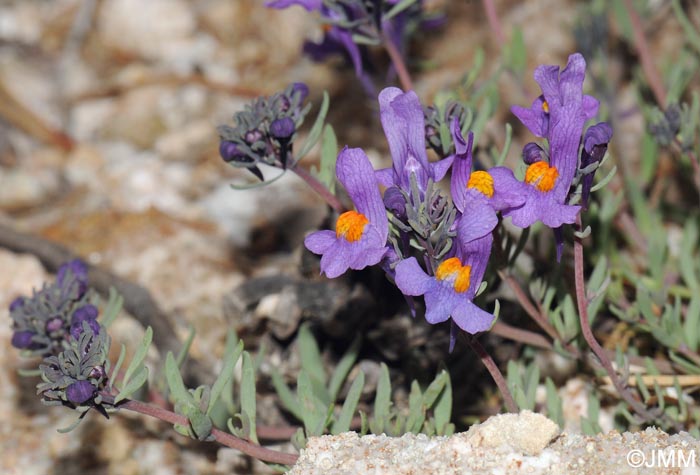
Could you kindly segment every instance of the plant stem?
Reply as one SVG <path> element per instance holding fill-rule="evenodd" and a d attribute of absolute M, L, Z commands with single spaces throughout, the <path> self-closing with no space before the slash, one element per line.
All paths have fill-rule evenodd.
<path fill-rule="evenodd" d="M 515 295 L 517 300 L 528 315 L 554 340 L 562 341 L 555 328 L 550 324 L 545 315 L 537 309 L 518 282 L 510 273 L 500 268 L 497 272 L 500 278 L 507 283 Z M 507 260 L 501 247 L 502 242 L 500 229 L 497 225 L 493 232 L 496 245 L 494 248 L 501 263 L 506 263 Z"/>
<path fill-rule="evenodd" d="M 285 465 L 293 465 L 299 457 L 293 454 L 283 453 L 260 446 L 239 438 L 229 433 L 213 428 L 211 434 L 215 440 L 221 444 L 240 451 L 254 458 L 267 462 Z M 138 401 L 132 400 L 126 400 L 117 404 L 117 407 L 153 417 L 174 424 L 188 426 L 188 419 L 184 416 L 156 406 Z M 109 403 L 113 403 L 114 399 L 111 395 L 103 394 L 103 400 Z"/>
<path fill-rule="evenodd" d="M 508 388 L 505 378 L 492 358 L 486 351 L 484 347 L 480 343 L 476 337 L 468 336 L 467 339 L 468 343 L 478 356 L 491 375 L 499 389 L 503 397 L 505 406 L 508 412 L 515 413 L 519 412 L 516 404 Z"/>
<path fill-rule="evenodd" d="M 653 61 L 653 58 L 644 34 L 643 26 L 639 15 L 633 5 L 631 0 L 623 0 L 624 5 L 629 17 L 633 31 L 634 39 L 637 52 L 641 63 L 642 69 L 648 81 L 656 100 L 660 107 L 664 108 L 666 104 L 666 93 L 661 76 Z"/>
<path fill-rule="evenodd" d="M 505 37 L 497 11 L 493 0 L 482 0 L 491 31 L 492 31 L 500 47 L 506 43 Z"/>
<path fill-rule="evenodd" d="M 614 386 L 622 398 L 634 409 L 636 413 L 643 417 L 646 421 L 651 422 L 657 417 L 649 411 L 646 406 L 634 397 L 620 379 L 605 351 L 596 340 L 592 332 L 587 311 L 588 300 L 586 297 L 584 277 L 584 269 L 583 246 L 581 238 L 576 236 L 574 242 L 574 264 L 576 297 L 581 327 L 584 338 L 589 346 L 593 351 L 610 378 Z M 576 222 L 576 227 L 579 232 L 582 228 L 582 221 L 579 213 Z"/>
<path fill-rule="evenodd" d="M 383 45 L 395 69 L 402 87 L 405 92 L 413 90 L 413 86 L 411 78 L 402 56 L 397 47 L 393 42 L 385 30 L 382 34 Z"/>
<path fill-rule="evenodd" d="M 658 106 L 663 110 L 666 106 L 667 92 L 658 69 L 655 64 L 645 36 L 643 26 L 640 18 L 631 0 L 623 0 L 632 26 L 636 48 L 641 64 L 643 72 L 653 93 Z M 693 151 L 686 152 L 694 170 L 694 180 L 696 186 L 700 192 L 700 161 Z M 678 138 L 674 138 L 674 142 L 683 154 L 682 146 Z"/>
<path fill-rule="evenodd" d="M 326 202 L 330 206 L 339 213 L 343 213 L 346 209 L 335 195 L 325 186 L 305 169 L 297 164 L 289 168 L 308 184 L 311 188 L 319 194 Z"/>

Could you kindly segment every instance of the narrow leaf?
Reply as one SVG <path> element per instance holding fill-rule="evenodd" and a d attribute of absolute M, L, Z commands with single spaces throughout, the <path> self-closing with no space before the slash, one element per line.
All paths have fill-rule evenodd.
<path fill-rule="evenodd" d="M 361 343 L 361 337 L 358 335 L 344 355 L 338 363 L 329 383 L 328 391 L 330 398 L 330 402 L 335 402 L 336 399 L 341 388 L 357 358 Z"/>
<path fill-rule="evenodd" d="M 187 390 L 182 379 L 179 369 L 172 352 L 167 353 L 165 367 L 166 378 L 171 395 L 171 398 L 175 401 L 193 401 L 193 400 L 190 394 Z"/>
<path fill-rule="evenodd" d="M 236 345 L 236 340 L 235 333 L 231 330 L 227 339 L 227 344 L 224 353 L 224 365 L 217 379 L 212 387 L 210 399 L 206 414 L 210 416 L 211 412 L 226 386 L 233 376 L 233 372 L 236 364 L 243 350 L 244 345 L 243 341 L 239 341 Z"/>
<path fill-rule="evenodd" d="M 110 287 L 109 292 L 109 296 L 107 304 L 102 316 L 101 320 L 101 324 L 107 328 L 111 325 L 116 318 L 120 311 L 122 307 L 123 303 L 123 297 L 112 287 Z"/>
<path fill-rule="evenodd" d="M 129 366 L 126 371 L 122 383 L 123 385 L 127 386 L 132 376 L 135 372 L 139 371 L 146 356 L 148 350 L 152 341 L 153 331 L 149 325 L 146 330 L 141 343 L 131 361 Z"/>
<path fill-rule="evenodd" d="M 274 367 L 271 371 L 272 383 L 284 407 L 299 421 L 303 421 L 303 411 L 299 402 L 280 375 Z"/>
<path fill-rule="evenodd" d="M 121 367 L 124 361 L 126 352 L 126 347 L 122 343 L 119 356 L 117 362 L 114 367 L 109 378 L 109 386 L 110 390 L 113 386 L 113 382 L 117 380 Z"/>
<path fill-rule="evenodd" d="M 117 403 L 124 399 L 128 398 L 143 386 L 147 381 L 149 372 L 147 367 L 141 366 L 139 371 L 135 374 L 121 390 L 115 398 L 115 403 Z"/>
<path fill-rule="evenodd" d="M 437 435 L 446 435 L 451 418 L 452 406 L 453 402 L 452 397 L 452 391 L 451 380 L 449 374 L 446 370 L 443 370 L 446 380 L 444 388 L 441 392 L 434 406 L 433 411 Z"/>
<path fill-rule="evenodd" d="M 242 413 L 249 418 L 249 427 L 250 427 L 248 436 L 252 442 L 258 443 L 256 432 L 256 397 L 255 370 L 250 356 L 248 352 L 243 352 L 242 376 L 240 389 L 241 397 L 240 396 Z"/>
<path fill-rule="evenodd" d="M 320 137 L 329 106 L 329 98 L 328 94 L 325 90 L 324 93 L 322 103 L 316 120 L 301 150 L 295 159 L 297 162 L 303 158 L 311 149 L 316 143 Z"/>
<path fill-rule="evenodd" d="M 333 424 L 331 433 L 335 435 L 349 431 L 352 419 L 358 405 L 365 382 L 365 376 L 363 371 L 360 371 L 356 378 L 354 380 L 342 407 L 341 412 Z"/>
<path fill-rule="evenodd" d="M 381 362 L 381 373 L 378 381 L 374 405 L 374 418 L 380 420 L 388 420 L 391 402 L 391 385 L 388 368 L 385 363 Z"/>

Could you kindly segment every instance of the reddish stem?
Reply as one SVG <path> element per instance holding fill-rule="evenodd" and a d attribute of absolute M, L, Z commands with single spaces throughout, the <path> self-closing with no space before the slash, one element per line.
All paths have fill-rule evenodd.
<path fill-rule="evenodd" d="M 284 453 L 276 451 L 260 446 L 239 438 L 229 433 L 214 428 L 211 433 L 217 442 L 228 447 L 236 449 L 250 456 L 265 462 L 275 463 L 285 465 L 293 465 L 299 457 L 297 455 Z M 117 407 L 153 417 L 171 423 L 186 426 L 189 424 L 188 419 L 184 416 L 156 406 L 138 401 L 132 400 L 126 400 L 119 403 Z M 105 402 L 113 403 L 114 399 L 112 396 L 104 394 L 103 398 Z"/>
<path fill-rule="evenodd" d="M 409 73 L 404 62 L 403 58 L 396 45 L 394 44 L 389 35 L 388 36 L 385 31 L 383 34 L 383 45 L 395 69 L 402 87 L 406 92 L 412 90 L 413 90 L 413 84 Z"/>
<path fill-rule="evenodd" d="M 631 0 L 623 0 L 632 26 L 635 44 L 644 74 L 660 107 L 665 107 L 666 99 L 666 93 L 661 76 L 653 61 L 652 55 L 645 37 L 642 22 Z"/>
<path fill-rule="evenodd" d="M 492 31 L 499 45 L 499 46 L 503 46 L 506 41 L 501 24 L 494 1 L 492 0 L 482 0 L 491 31 Z"/>
<path fill-rule="evenodd" d="M 290 169 L 302 179 L 315 191 L 336 211 L 339 213 L 343 213 L 346 209 L 335 195 L 325 186 L 305 169 L 297 164 Z"/>
<path fill-rule="evenodd" d="M 519 412 L 516 404 L 508 388 L 507 383 L 500 370 L 492 358 L 476 338 L 472 336 L 468 336 L 467 339 L 468 343 L 478 356 L 491 375 L 503 396 L 504 402 L 508 412 L 515 413 Z"/>
<path fill-rule="evenodd" d="M 581 327 L 584 338 L 589 346 L 593 351 L 610 378 L 614 386 L 619 394 L 637 413 L 648 421 L 654 420 L 655 416 L 638 400 L 633 396 L 619 377 L 605 351 L 596 340 L 592 332 L 587 311 L 588 301 L 585 290 L 584 270 L 583 246 L 581 237 L 576 236 L 574 242 L 574 264 L 576 297 Z M 576 221 L 576 228 L 580 231 L 582 228 L 582 222 L 579 214 Z"/>

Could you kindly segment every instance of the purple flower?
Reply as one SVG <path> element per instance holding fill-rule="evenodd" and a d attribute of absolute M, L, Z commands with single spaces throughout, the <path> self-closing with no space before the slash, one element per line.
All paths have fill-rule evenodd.
<path fill-rule="evenodd" d="M 542 89 L 543 95 L 534 100 L 530 108 L 514 106 L 511 110 L 531 132 L 537 136 L 546 138 L 549 143 L 549 163 L 542 160 L 529 164 L 525 176 L 527 187 L 525 204 L 519 208 L 506 210 L 503 215 L 511 217 L 515 226 L 528 227 L 538 220 L 553 228 L 574 222 L 581 207 L 567 205 L 566 201 L 570 187 L 578 166 L 578 149 L 585 121 L 593 117 L 598 111 L 598 101 L 590 96 L 583 95 L 582 91 L 586 65 L 583 55 L 576 53 L 569 57 L 567 65 L 560 75 L 558 66 L 541 65 L 535 71 L 534 77 Z"/>
<path fill-rule="evenodd" d="M 48 335 L 62 329 L 64 324 L 64 319 L 60 316 L 55 316 L 47 321 L 45 328 Z"/>
<path fill-rule="evenodd" d="M 86 263 L 79 259 L 75 259 L 60 266 L 57 273 L 57 281 L 60 286 L 64 285 L 64 281 L 69 271 L 70 271 L 75 279 L 81 282 L 87 283 L 88 268 Z"/>
<path fill-rule="evenodd" d="M 25 302 L 25 297 L 21 296 L 17 296 L 10 304 L 9 309 L 10 312 L 13 312 L 20 309 L 20 308 L 24 306 Z"/>
<path fill-rule="evenodd" d="M 524 146 L 522 153 L 522 158 L 524 163 L 528 165 L 532 165 L 532 164 L 543 160 L 544 151 L 537 143 L 531 142 Z"/>
<path fill-rule="evenodd" d="M 80 335 L 84 332 L 83 322 L 76 322 L 71 324 L 70 331 L 71 337 L 76 340 L 79 339 Z M 100 330 L 100 325 L 95 319 L 89 319 L 84 321 L 90 327 L 92 331 L 95 335 L 99 334 Z"/>
<path fill-rule="evenodd" d="M 34 332 L 27 330 L 21 331 L 15 331 L 12 336 L 11 341 L 12 346 L 18 349 L 30 349 L 33 345 L 33 338 L 35 334 Z"/>
<path fill-rule="evenodd" d="M 338 156 L 336 171 L 338 179 L 346 189 L 358 211 L 349 211 L 340 215 L 336 223 L 336 231 L 324 230 L 313 233 L 306 237 L 305 244 L 308 249 L 317 254 L 322 254 L 321 270 L 329 278 L 338 277 L 350 268 L 356 270 L 379 263 L 387 250 L 386 244 L 388 235 L 388 220 L 377 182 L 374 176 L 374 171 L 365 153 L 359 148 L 352 149 L 345 147 Z"/>
<path fill-rule="evenodd" d="M 77 299 L 81 298 L 86 293 L 88 282 L 88 268 L 86 263 L 79 259 L 75 259 L 60 266 L 57 273 L 57 285 L 62 288 L 65 292 L 70 293 Z M 77 287 L 77 295 L 71 293 L 76 290 L 75 284 Z M 68 278 L 69 274 L 72 278 Z"/>
<path fill-rule="evenodd" d="M 100 326 L 97 320 L 98 314 L 98 310 L 94 305 L 88 304 L 77 309 L 73 312 L 71 320 L 70 333 L 72 337 L 77 340 L 83 331 L 83 322 L 87 322 L 94 334 L 99 334 L 100 330 Z"/>
<path fill-rule="evenodd" d="M 590 165 L 601 160 L 605 154 L 613 133 L 610 125 L 604 121 L 588 128 L 584 136 L 580 168 L 584 169 Z M 594 177 L 595 171 L 582 176 L 582 203 L 585 209 L 588 204 L 588 200 Z"/>
<path fill-rule="evenodd" d="M 66 396 L 69 402 L 77 405 L 81 405 L 92 398 L 97 390 L 96 386 L 86 380 L 81 380 L 70 384 L 66 390 Z"/>
<path fill-rule="evenodd" d="M 72 316 L 71 320 L 71 324 L 80 323 L 83 321 L 91 319 L 96 320 L 99 313 L 98 308 L 91 304 L 87 304 L 74 310 Z"/>
<path fill-rule="evenodd" d="M 444 322 L 449 318 L 460 328 L 470 334 L 488 330 L 491 326 L 495 316 L 481 309 L 472 302 L 483 278 L 491 251 L 492 237 L 488 233 L 484 236 L 459 246 L 456 255 L 442 261 L 437 268 L 434 276 L 427 275 L 414 257 L 401 261 L 396 267 L 396 284 L 405 295 L 417 296 L 424 295 L 426 310 L 426 320 L 432 324 Z M 464 239 L 464 228 L 471 224 L 464 220 L 459 225 L 458 239 Z"/>
<path fill-rule="evenodd" d="M 423 109 L 415 92 L 411 91 L 405 93 L 396 87 L 390 87 L 382 90 L 379 96 L 381 122 L 388 142 L 392 158 L 392 167 L 378 170 L 376 174 L 378 181 L 386 187 L 397 186 L 406 191 L 410 191 L 411 176 L 414 175 L 420 192 L 425 192 L 429 179 L 436 183 L 443 178 L 452 164 L 454 157 L 449 157 L 434 163 L 429 163 L 426 150 L 425 135 L 425 121 Z"/>
<path fill-rule="evenodd" d="M 246 158 L 246 154 L 239 149 L 238 145 L 230 141 L 222 140 L 220 144 L 219 151 L 221 157 L 226 163 Z"/>
<path fill-rule="evenodd" d="M 270 134 L 275 138 L 281 141 L 288 141 L 295 132 L 295 125 L 293 120 L 289 117 L 285 117 L 278 119 L 274 120 L 270 125 Z"/>
<path fill-rule="evenodd" d="M 484 215 L 479 219 L 469 218 L 477 226 L 490 227 L 489 232 L 494 228 L 497 223 L 495 212 L 510 208 L 516 208 L 522 205 L 525 199 L 523 195 L 524 185 L 516 179 L 509 170 L 502 167 L 495 167 L 487 171 L 472 171 L 472 155 L 473 133 L 469 133 L 467 142 L 463 137 L 457 119 L 451 123 L 451 130 L 456 151 L 453 166 L 451 181 L 451 194 L 456 208 L 463 214 L 469 214 L 474 212 L 474 201 L 486 201 L 494 211 L 488 216 Z"/>
<path fill-rule="evenodd" d="M 352 63 L 358 77 L 363 77 L 363 68 L 362 53 L 359 46 L 353 41 L 353 32 L 347 28 L 343 28 L 335 23 L 341 23 L 357 21 L 361 12 L 356 8 L 339 6 L 338 8 L 331 8 L 321 0 L 274 0 L 266 2 L 265 6 L 277 9 L 283 9 L 295 5 L 301 6 L 308 11 L 319 11 L 326 22 L 324 40 L 319 44 L 309 42 L 305 43 L 304 51 L 317 61 L 321 61 L 329 55 L 344 51 Z"/>

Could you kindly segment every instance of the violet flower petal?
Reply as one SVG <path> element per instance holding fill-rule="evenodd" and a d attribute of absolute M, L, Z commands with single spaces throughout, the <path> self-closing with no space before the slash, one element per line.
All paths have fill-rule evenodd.
<path fill-rule="evenodd" d="M 495 318 L 493 314 L 483 310 L 470 301 L 457 306 L 452 312 L 452 319 L 456 324 L 460 328 L 466 332 L 472 334 L 489 330 Z"/>
<path fill-rule="evenodd" d="M 336 166 L 336 175 L 347 191 L 359 212 L 366 216 L 369 221 L 368 226 L 372 226 L 378 231 L 380 238 L 386 240 L 388 233 L 388 222 L 384 205 L 375 177 L 375 173 L 367 156 L 362 149 L 345 147 L 339 154 Z"/>
<path fill-rule="evenodd" d="M 543 138 L 547 136 L 549 128 L 549 114 L 545 112 L 543 108 L 544 100 L 544 96 L 538 96 L 533 102 L 530 108 L 526 108 L 519 106 L 512 106 L 511 111 L 535 136 Z"/>
<path fill-rule="evenodd" d="M 425 134 L 424 113 L 418 97 L 412 90 L 406 93 L 395 87 L 388 87 L 380 92 L 379 97 L 381 122 L 390 148 L 393 164 L 393 168 L 396 175 L 394 181 L 406 189 L 410 184 L 410 171 L 416 172 L 419 187 L 424 190 L 427 185 L 428 178 L 434 178 L 427 157 L 425 142 Z"/>
<path fill-rule="evenodd" d="M 321 10 L 322 5 L 323 1 L 321 0 L 273 0 L 265 3 L 265 6 L 270 8 L 281 9 L 287 8 L 291 6 L 297 5 L 302 7 L 309 11 L 316 11 Z"/>
<path fill-rule="evenodd" d="M 488 171 L 494 181 L 494 193 L 488 203 L 497 211 L 502 211 L 508 209 L 520 208 L 525 202 L 528 191 L 529 185 L 518 180 L 515 177 L 511 169 L 504 167 L 493 167 Z"/>
<path fill-rule="evenodd" d="M 427 275 L 420 266 L 413 256 L 398 263 L 395 269 L 395 283 L 404 295 L 417 296 L 423 295 L 430 290 L 437 284 L 434 279 Z"/>

